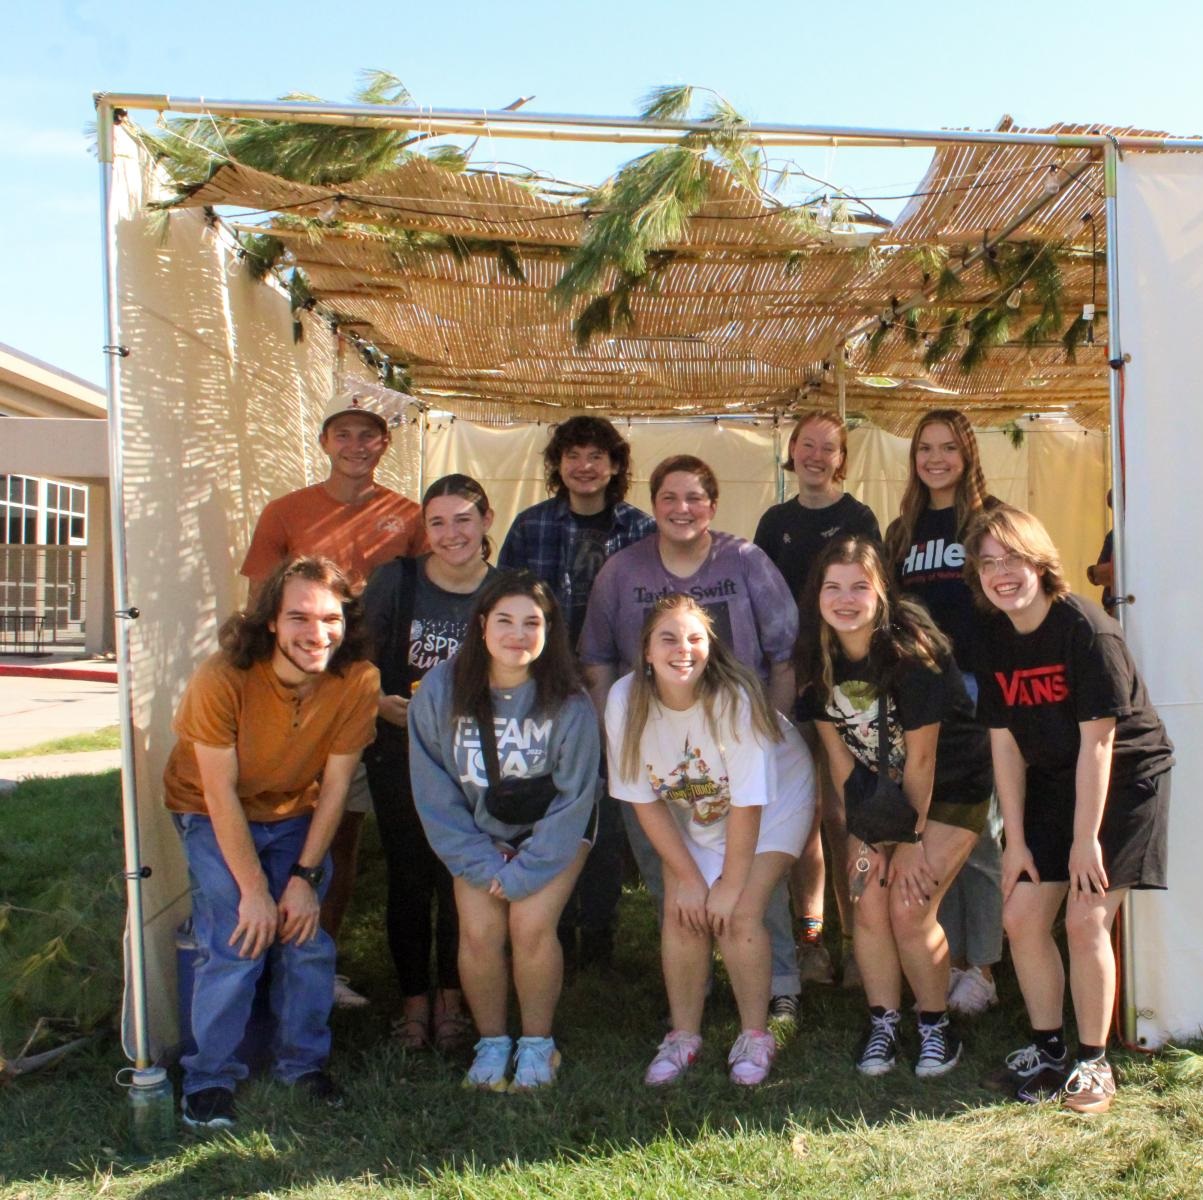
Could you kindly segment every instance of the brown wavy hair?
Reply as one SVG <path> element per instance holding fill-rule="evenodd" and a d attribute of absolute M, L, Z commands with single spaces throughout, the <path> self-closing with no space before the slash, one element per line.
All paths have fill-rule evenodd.
<path fill-rule="evenodd" d="M 1000 503 L 994 507 L 977 515 L 971 523 L 964 537 L 966 560 L 963 572 L 978 607 L 990 613 L 999 612 L 985 595 L 980 582 L 980 546 L 985 536 L 993 536 L 1007 551 L 1022 556 L 1039 571 L 1042 590 L 1055 601 L 1064 597 L 1071 590 L 1063 574 L 1062 563 L 1058 550 L 1043 524 L 1031 513 Z"/>
<path fill-rule="evenodd" d="M 682 593 L 672 593 L 658 599 L 648 612 L 643 623 L 640 640 L 639 665 L 633 673 L 622 739 L 620 770 L 625 779 L 637 778 L 641 767 L 640 743 L 652 705 L 658 698 L 654 674 L 646 660 L 652 635 L 659 621 L 668 614 L 681 609 L 698 618 L 706 630 L 709 640 L 708 659 L 697 687 L 708 729 L 714 741 L 721 746 L 728 735 L 740 741 L 740 732 L 734 722 L 739 700 L 746 694 L 750 707 L 753 728 L 771 743 L 780 741 L 782 737 L 775 715 L 767 699 L 759 676 L 739 661 L 715 632 L 710 615 L 694 598 Z M 724 719 L 721 730 L 715 711 L 717 702 Z"/>
<path fill-rule="evenodd" d="M 470 717 L 482 723 L 491 711 L 489 692 L 489 670 L 491 658 L 484 639 L 484 625 L 488 616 L 502 600 L 511 596 L 528 596 L 543 613 L 545 621 L 545 642 L 543 652 L 531 663 L 530 674 L 536 685 L 536 710 L 545 715 L 553 715 L 569 696 L 581 691 L 581 682 L 575 658 L 571 650 L 562 611 L 549 587 L 528 570 L 498 571 L 480 588 L 459 649 L 452 661 L 452 717 Z"/>
<path fill-rule="evenodd" d="M 812 423 L 831 424 L 838 432 L 841 455 L 840 463 L 833 475 L 833 482 L 841 483 L 846 479 L 848 448 L 848 432 L 846 423 L 839 413 L 833 410 L 815 410 L 800 417 L 789 437 L 786 457 L 782 464 L 783 469 L 791 472 L 795 470 L 793 459 L 794 451 L 801 429 Z"/>
<path fill-rule="evenodd" d="M 595 446 L 608 454 L 615 471 L 606 488 L 605 497 L 608 506 L 624 499 L 629 486 L 630 458 L 630 446 L 610 421 L 604 418 L 592 416 L 577 416 L 555 425 L 548 443 L 543 452 L 546 484 L 549 493 L 557 497 L 562 496 L 566 490 L 560 471 L 561 460 L 568 450 L 580 447 Z"/>
<path fill-rule="evenodd" d="M 828 568 L 836 564 L 861 566 L 877 596 L 878 606 L 869 652 L 869 674 L 879 688 L 888 689 L 899 667 L 916 662 L 934 673 L 942 673 L 951 659 L 951 642 L 935 625 L 925 607 L 915 599 L 898 594 L 875 541 L 855 536 L 835 537 L 816 559 L 799 606 L 800 630 L 795 652 L 795 664 L 800 691 L 811 686 L 824 705 L 829 704 L 834 687 L 835 663 L 843 654 L 836 634 L 821 617 L 819 598 Z"/>
<path fill-rule="evenodd" d="M 964 470 L 957 484 L 954 501 L 957 531 L 961 533 L 978 513 L 998 502 L 988 494 L 981 465 L 979 448 L 971 424 L 962 412 L 951 409 L 936 409 L 928 412 L 921 418 L 912 436 L 909 453 L 909 478 L 900 507 L 900 515 L 890 525 L 885 536 L 885 556 L 892 574 L 897 575 L 900 564 L 912 542 L 917 521 L 930 504 L 930 491 L 918 476 L 915 464 L 918 445 L 925 429 L 932 424 L 943 423 L 949 427 L 964 463 Z"/>
<path fill-rule="evenodd" d="M 268 627 L 277 620 L 282 607 L 285 588 L 290 579 L 299 579 L 325 587 L 339 599 L 343 610 L 344 630 L 342 642 L 331 657 L 327 670 L 333 675 L 342 675 L 347 666 L 368 657 L 368 637 L 361 600 L 352 587 L 346 574 L 330 559 L 311 556 L 296 556 L 279 564 L 256 591 L 253 602 L 247 610 L 236 613 L 225 621 L 218 633 L 220 647 L 234 668 L 247 671 L 254 663 L 271 659 L 276 646 L 276 634 Z"/>

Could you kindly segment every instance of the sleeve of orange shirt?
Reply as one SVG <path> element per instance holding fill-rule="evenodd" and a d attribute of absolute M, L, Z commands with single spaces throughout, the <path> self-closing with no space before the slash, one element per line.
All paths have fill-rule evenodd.
<path fill-rule="evenodd" d="M 189 683 L 175 716 L 172 727 L 177 736 L 186 741 L 212 747 L 231 747 L 237 744 L 240 697 L 231 672 L 219 655 L 215 655 L 200 666 Z"/>
<path fill-rule="evenodd" d="M 342 708 L 340 725 L 332 741 L 329 754 L 358 754 L 375 740 L 377 711 L 379 695 L 379 672 L 375 666 L 366 662 L 360 662 L 348 668 L 352 675 L 352 686 Z"/>
<path fill-rule="evenodd" d="M 290 554 L 290 547 L 288 534 L 279 514 L 279 507 L 276 501 L 272 501 L 264 508 L 255 527 L 250 546 L 241 568 L 241 573 L 255 585 L 265 579 L 278 564 Z"/>

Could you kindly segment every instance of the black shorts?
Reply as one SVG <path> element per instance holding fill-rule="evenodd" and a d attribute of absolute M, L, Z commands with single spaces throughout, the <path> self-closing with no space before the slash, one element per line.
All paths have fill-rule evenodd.
<path fill-rule="evenodd" d="M 1167 829 L 1171 771 L 1131 783 L 1108 795 L 1099 837 L 1110 889 L 1165 889 L 1167 885 Z M 1042 882 L 1068 882 L 1068 860 L 1073 839 L 1074 797 L 1034 788 L 1029 778 L 1029 793 L 1025 802 L 1024 835 Z"/>

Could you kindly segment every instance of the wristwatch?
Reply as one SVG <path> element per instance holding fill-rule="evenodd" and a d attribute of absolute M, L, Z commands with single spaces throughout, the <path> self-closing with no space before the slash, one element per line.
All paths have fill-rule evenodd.
<path fill-rule="evenodd" d="M 316 890 L 322 884 L 325 874 L 323 866 L 308 867 L 302 866 L 299 862 L 292 865 L 289 872 L 290 877 L 294 876 L 302 878 Z"/>

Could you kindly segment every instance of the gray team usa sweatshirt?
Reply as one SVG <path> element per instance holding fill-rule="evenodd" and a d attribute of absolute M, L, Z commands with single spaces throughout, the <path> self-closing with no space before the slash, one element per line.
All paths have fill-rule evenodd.
<path fill-rule="evenodd" d="M 600 740 L 596 713 L 584 692 L 570 696 L 556 714 L 533 712 L 536 689 L 533 679 L 514 689 L 491 691 L 501 777 L 535 777 L 551 773 L 558 793 L 544 817 L 531 828 L 498 823 L 486 810 L 487 774 L 475 719 L 451 716 L 452 660 L 438 664 L 426 675 L 411 702 L 408 718 L 411 782 L 415 804 L 431 847 L 452 874 L 483 890 L 497 878 L 508 900 L 519 900 L 540 890 L 569 865 L 580 845 L 598 796 Z M 507 863 L 499 844 L 519 843 L 518 853 Z"/>

